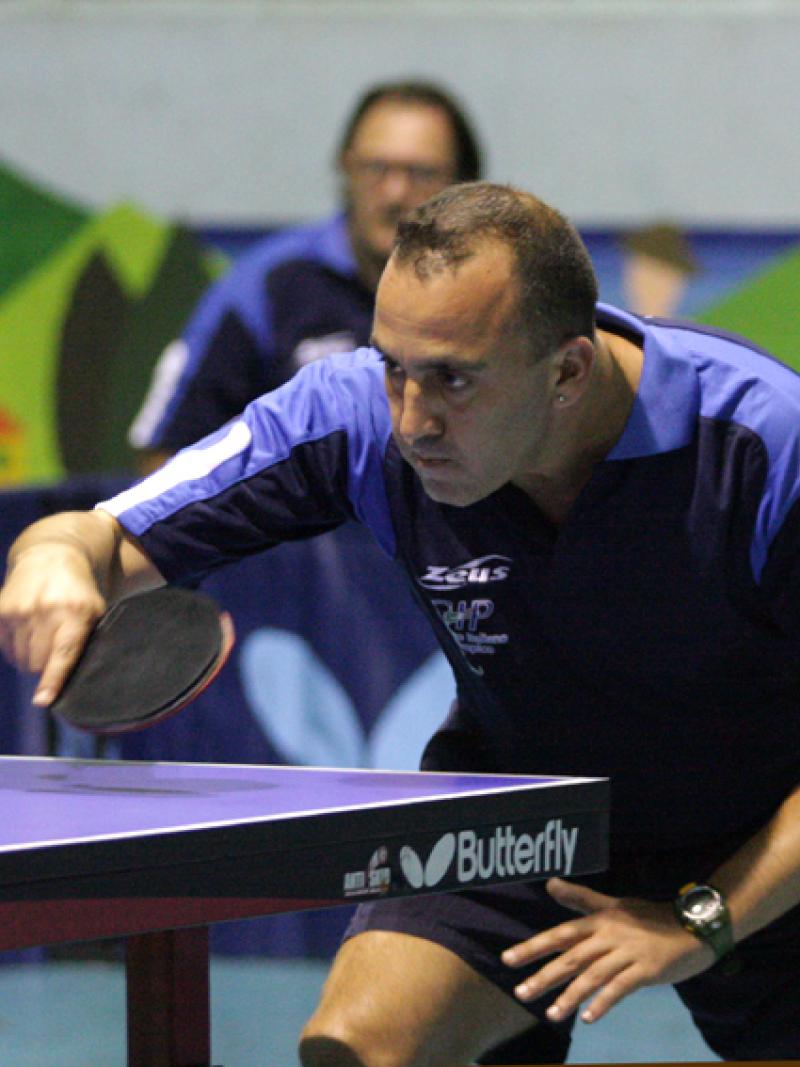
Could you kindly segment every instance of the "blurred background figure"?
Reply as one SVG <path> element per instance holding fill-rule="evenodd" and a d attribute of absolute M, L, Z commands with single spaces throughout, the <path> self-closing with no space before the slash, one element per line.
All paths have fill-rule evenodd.
<path fill-rule="evenodd" d="M 129 434 L 131 444 L 142 453 L 142 470 L 151 470 L 175 451 L 215 429 L 260 394 L 281 384 L 308 362 L 367 343 L 370 334 L 374 291 L 390 250 L 400 216 L 448 184 L 479 178 L 482 169 L 479 143 L 461 107 L 446 90 L 428 82 L 404 81 L 375 85 L 360 98 L 345 125 L 335 161 L 341 181 L 341 210 L 330 219 L 265 237 L 239 259 L 231 271 L 208 289 L 179 339 L 169 344 L 155 368 L 152 384 Z"/>
<path fill-rule="evenodd" d="M 658 317 L 670 317 L 678 312 L 688 283 L 700 270 L 687 236 L 676 226 L 666 222 L 659 222 L 631 232 L 622 241 L 623 260 L 622 281 L 625 307 L 639 314 Z"/>

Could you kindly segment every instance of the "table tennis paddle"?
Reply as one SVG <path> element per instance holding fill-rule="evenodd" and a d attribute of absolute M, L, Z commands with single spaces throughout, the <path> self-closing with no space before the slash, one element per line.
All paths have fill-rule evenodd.
<path fill-rule="evenodd" d="M 143 729 L 181 710 L 206 687 L 224 665 L 235 639 L 232 618 L 207 594 L 166 586 L 120 600 L 103 615 L 89 637 L 82 654 L 50 709 L 63 721 L 93 734 L 117 734 Z"/>

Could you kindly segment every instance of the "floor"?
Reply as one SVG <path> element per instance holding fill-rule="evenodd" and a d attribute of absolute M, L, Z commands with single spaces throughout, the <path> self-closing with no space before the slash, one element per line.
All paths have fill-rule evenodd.
<path fill-rule="evenodd" d="M 121 964 L 96 960 L 7 963 L 0 967 L 0 1065 L 11 1067 L 124 1067 L 124 976 Z M 296 1035 L 313 1006 L 327 967 L 321 961 L 214 958 L 211 969 L 213 1062 L 224 1067 L 294 1067 Z M 683 1008 L 669 987 L 642 990 L 616 1009 L 609 1018 L 591 1026 L 579 1023 L 569 1063 L 697 1062 L 716 1059 L 694 1031 Z"/>

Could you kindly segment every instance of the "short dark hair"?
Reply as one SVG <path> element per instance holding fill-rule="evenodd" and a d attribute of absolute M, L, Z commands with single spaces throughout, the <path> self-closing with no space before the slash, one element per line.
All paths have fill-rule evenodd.
<path fill-rule="evenodd" d="M 398 224 L 392 259 L 400 266 L 412 266 L 421 279 L 445 268 L 456 269 L 461 262 L 475 254 L 485 240 L 496 240 L 508 245 L 515 259 L 515 274 L 519 285 L 518 328 L 532 339 L 536 358 L 554 350 L 571 337 L 584 336 L 594 339 L 597 281 L 590 257 L 577 231 L 563 215 L 531 194 L 506 185 L 476 182 L 448 187 L 407 214 Z"/>
<path fill-rule="evenodd" d="M 361 120 L 374 105 L 387 101 L 438 108 L 446 113 L 452 128 L 456 151 L 456 177 L 459 182 L 479 180 L 482 173 L 482 153 L 476 136 L 464 111 L 451 94 L 433 83 L 413 80 L 382 83 L 372 87 L 357 102 L 347 122 L 340 143 L 337 155 L 339 161 L 351 146 Z"/>

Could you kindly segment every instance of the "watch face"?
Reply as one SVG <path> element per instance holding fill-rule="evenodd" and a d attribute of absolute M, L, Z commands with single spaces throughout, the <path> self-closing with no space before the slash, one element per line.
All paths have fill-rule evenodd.
<path fill-rule="evenodd" d="M 676 914 L 686 929 L 709 946 L 718 961 L 731 956 L 734 946 L 730 916 L 723 896 L 714 886 L 691 884 L 683 890 L 675 903 Z"/>
<path fill-rule="evenodd" d="M 722 903 L 719 894 L 711 888 L 702 886 L 695 888 L 687 892 L 682 901 L 682 910 L 685 916 L 692 922 L 701 924 L 710 921 L 718 915 Z"/>

